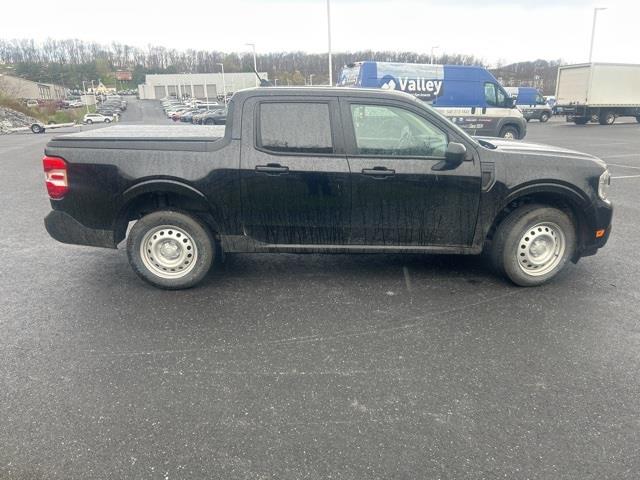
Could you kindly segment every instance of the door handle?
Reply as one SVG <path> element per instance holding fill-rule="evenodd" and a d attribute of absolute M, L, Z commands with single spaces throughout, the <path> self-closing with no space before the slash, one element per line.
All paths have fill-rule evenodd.
<path fill-rule="evenodd" d="M 265 174 L 274 175 L 285 174 L 289 172 L 289 168 L 286 166 L 281 166 L 280 164 L 270 163 L 266 165 L 257 165 L 254 169 L 258 172 L 267 173 Z"/>
<path fill-rule="evenodd" d="M 389 177 L 395 175 L 395 170 L 384 167 L 378 167 L 380 166 L 369 169 L 366 168 L 361 171 L 363 175 L 371 176 L 374 178 L 381 179 Z"/>

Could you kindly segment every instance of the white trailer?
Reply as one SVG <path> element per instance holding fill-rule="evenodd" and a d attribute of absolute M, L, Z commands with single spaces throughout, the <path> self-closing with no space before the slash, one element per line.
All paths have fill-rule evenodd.
<path fill-rule="evenodd" d="M 557 106 L 562 108 L 563 112 L 567 115 L 567 121 L 571 121 L 577 124 L 584 124 L 590 121 L 597 121 L 603 125 L 612 125 L 617 117 L 626 116 L 635 117 L 640 123 L 640 65 L 630 64 L 598 63 L 588 63 L 573 65 L 561 66 L 558 70 L 556 89 Z"/>

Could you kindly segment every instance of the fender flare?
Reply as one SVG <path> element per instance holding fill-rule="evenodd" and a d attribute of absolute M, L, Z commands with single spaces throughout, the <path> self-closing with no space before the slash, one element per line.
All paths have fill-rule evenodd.
<path fill-rule="evenodd" d="M 211 209 L 207 197 L 197 189 L 183 182 L 171 179 L 147 179 L 129 187 L 122 194 L 117 211 L 118 211 L 114 227 L 117 236 L 121 236 L 126 229 L 127 221 L 123 222 L 124 215 L 127 210 L 136 199 L 145 194 L 152 193 L 163 193 L 176 194 L 198 202 L 204 207 L 206 213 L 211 214 Z M 212 225 L 213 228 L 217 228 L 217 225 Z"/>
<path fill-rule="evenodd" d="M 573 203 L 576 207 L 583 208 L 591 204 L 588 196 L 572 187 L 560 183 L 547 182 L 543 183 L 538 183 L 520 186 L 513 190 L 504 198 L 503 203 L 500 207 L 499 212 L 515 200 L 522 197 L 532 194 L 555 194 L 565 198 Z"/>

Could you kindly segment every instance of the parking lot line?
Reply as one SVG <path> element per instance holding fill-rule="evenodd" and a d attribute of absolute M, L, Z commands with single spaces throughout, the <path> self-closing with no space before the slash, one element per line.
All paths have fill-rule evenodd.
<path fill-rule="evenodd" d="M 600 157 L 603 159 L 622 158 L 633 157 L 639 157 L 640 159 L 640 154 L 638 153 L 631 153 L 627 154 L 622 154 L 612 155 L 604 157 Z"/>
<path fill-rule="evenodd" d="M 609 163 L 608 165 L 622 168 L 635 169 L 640 170 L 640 167 L 636 166 L 632 166 L 619 164 Z"/>
<path fill-rule="evenodd" d="M 621 179 L 636 178 L 640 178 L 640 175 L 628 175 L 626 176 L 612 176 L 611 179 Z"/>

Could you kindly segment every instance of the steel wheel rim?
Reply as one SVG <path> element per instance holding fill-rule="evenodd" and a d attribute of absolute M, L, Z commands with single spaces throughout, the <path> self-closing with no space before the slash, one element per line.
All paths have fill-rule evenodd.
<path fill-rule="evenodd" d="M 566 239 L 563 231 L 557 224 L 550 222 L 543 222 L 533 226 L 525 231 L 520 240 L 517 247 L 516 257 L 519 266 L 522 271 L 528 275 L 533 276 L 542 276 L 554 270 L 561 262 L 566 249 Z"/>
<path fill-rule="evenodd" d="M 504 137 L 502 138 L 513 140 L 515 139 L 515 134 L 513 132 L 509 131 L 506 131 Z"/>
<path fill-rule="evenodd" d="M 162 278 L 171 279 L 182 278 L 192 271 L 197 261 L 197 246 L 191 235 L 181 228 L 171 225 L 163 225 L 154 228 L 145 234 L 140 246 L 140 256 L 146 268 L 154 274 Z"/>

